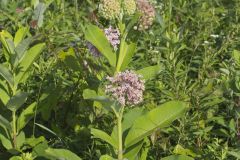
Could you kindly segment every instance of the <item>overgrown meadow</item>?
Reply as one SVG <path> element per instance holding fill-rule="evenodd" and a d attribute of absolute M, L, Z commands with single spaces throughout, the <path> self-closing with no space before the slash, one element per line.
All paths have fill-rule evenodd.
<path fill-rule="evenodd" d="M 240 159 L 240 27 L 240 0 L 234 0 L 0 0 L 0 160 L 133 160 L 233 160 Z"/>

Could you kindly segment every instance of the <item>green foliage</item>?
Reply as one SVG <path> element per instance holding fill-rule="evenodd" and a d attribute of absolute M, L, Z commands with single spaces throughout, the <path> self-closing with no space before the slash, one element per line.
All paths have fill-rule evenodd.
<path fill-rule="evenodd" d="M 119 135 L 122 137 L 123 157 L 132 160 L 180 159 L 213 160 L 234 160 L 239 158 L 239 150 L 240 86 L 240 49 L 239 45 L 240 27 L 240 0 L 219 0 L 215 1 L 201 0 L 172 0 L 166 1 L 148 0 L 154 7 L 156 12 L 154 23 L 149 29 L 142 31 L 137 30 L 142 12 L 136 8 L 135 1 L 120 0 L 117 7 L 108 3 L 102 8 L 102 1 L 90 0 L 85 1 L 73 0 L 33 0 L 29 1 L 19 0 L 0 0 L 0 159 L 22 160 L 69 159 L 81 159 L 104 160 L 117 159 L 120 144 Z M 132 70 L 143 76 L 145 83 L 144 101 L 140 104 L 133 107 L 128 106 L 123 109 L 104 93 L 106 77 L 115 75 L 126 70 Z M 104 33 L 104 29 L 111 27 L 120 29 L 120 43 L 115 50 Z M 86 42 L 92 43 L 101 53 L 101 57 L 93 57 L 89 52 Z"/>

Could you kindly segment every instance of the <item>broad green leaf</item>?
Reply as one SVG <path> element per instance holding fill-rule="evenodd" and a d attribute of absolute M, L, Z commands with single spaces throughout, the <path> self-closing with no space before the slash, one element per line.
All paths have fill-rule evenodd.
<path fill-rule="evenodd" d="M 17 66 L 24 56 L 24 54 L 28 53 L 26 52 L 29 47 L 29 46 L 32 41 L 32 37 L 28 37 L 30 38 L 25 39 L 19 43 L 17 47 L 15 49 L 16 53 L 14 62 L 14 66 Z"/>
<path fill-rule="evenodd" d="M 12 157 L 8 160 L 23 160 L 22 157 L 18 156 L 13 156 L 15 157 Z"/>
<path fill-rule="evenodd" d="M 145 80 L 148 80 L 152 78 L 158 74 L 162 69 L 163 68 L 159 65 L 154 65 L 156 66 L 152 66 L 146 67 L 137 71 L 138 74 L 142 75 Z"/>
<path fill-rule="evenodd" d="M 132 127 L 130 129 L 125 141 L 125 146 L 129 147 L 130 146 L 138 142 L 148 136 L 154 131 L 159 128 L 161 128 L 165 127 L 182 115 L 187 108 L 187 104 L 183 102 L 177 101 L 170 101 L 152 110 L 148 113 L 147 114 L 140 117 L 134 122 Z"/>
<path fill-rule="evenodd" d="M 43 23 L 44 13 L 46 9 L 46 5 L 43 3 L 38 3 L 38 4 L 34 10 L 33 16 L 33 20 L 36 20 L 37 21 L 37 25 L 38 27 L 42 27 Z"/>
<path fill-rule="evenodd" d="M 2 101 L 4 105 L 6 105 L 10 98 L 7 90 L 5 87 L 7 87 L 6 83 L 0 80 L 0 101 Z"/>
<path fill-rule="evenodd" d="M 130 62 L 133 55 L 134 55 L 136 47 L 136 44 L 135 43 L 127 44 L 127 42 L 126 42 L 122 39 L 120 46 L 120 50 L 118 58 L 117 67 L 117 72 L 124 70 Z"/>
<path fill-rule="evenodd" d="M 82 159 L 75 154 L 68 150 L 64 149 L 59 149 L 47 148 L 49 149 L 45 150 L 46 155 L 47 155 L 46 157 L 51 159 L 52 160 L 57 160 L 61 159 L 68 160 L 80 160 Z"/>
<path fill-rule="evenodd" d="M 6 130 L 11 131 L 12 128 L 10 122 L 1 115 L 0 116 L 0 126 L 3 126 L 1 127 L 8 129 Z"/>
<path fill-rule="evenodd" d="M 25 142 L 25 133 L 24 132 L 20 132 L 17 136 L 16 140 L 17 144 L 17 148 L 20 149 Z"/>
<path fill-rule="evenodd" d="M 239 159 L 240 159 L 240 151 L 228 151 L 228 154 L 233 156 Z"/>
<path fill-rule="evenodd" d="M 17 84 L 20 83 L 24 75 L 28 70 L 33 63 L 38 57 L 42 51 L 44 49 L 45 45 L 44 43 L 39 43 L 41 44 L 38 44 L 29 49 L 23 58 L 20 64 L 19 65 L 19 72 L 16 77 L 16 80 Z"/>
<path fill-rule="evenodd" d="M 13 87 L 14 85 L 13 75 L 12 74 L 9 70 L 10 69 L 7 69 L 4 65 L 0 64 L 0 74 L 9 84 L 9 85 Z"/>
<path fill-rule="evenodd" d="M 18 92 L 17 94 L 12 97 L 11 97 L 6 106 L 7 106 L 8 109 L 12 111 L 16 111 L 26 102 L 28 95 L 28 93 L 22 92 Z"/>
<path fill-rule="evenodd" d="M 145 141 L 141 141 L 137 143 L 126 149 L 125 153 L 124 154 L 124 158 L 127 158 L 129 160 L 135 160 L 143 145 L 143 142 Z"/>
<path fill-rule="evenodd" d="M 101 156 L 99 160 L 117 160 L 112 157 L 108 155 L 105 155 Z"/>
<path fill-rule="evenodd" d="M 27 108 L 23 110 L 17 120 L 18 128 L 17 127 L 18 132 L 23 129 L 30 120 L 34 117 L 35 113 L 36 105 L 37 105 L 35 101 L 34 103 L 33 103 L 27 107 Z"/>
<path fill-rule="evenodd" d="M 7 38 L 8 39 L 13 40 L 13 39 L 12 35 L 8 32 L 4 30 L 1 32 L 0 33 L 0 40 L 2 44 L 4 49 L 5 49 L 3 52 L 6 59 L 8 60 L 10 59 L 10 55 L 13 54 L 14 48 L 12 48 L 12 46 L 8 44 Z"/>
<path fill-rule="evenodd" d="M 113 139 L 112 138 L 112 137 L 108 135 L 108 134 L 103 131 L 96 129 L 92 128 L 91 131 L 91 132 L 94 137 L 94 138 L 98 138 L 110 144 L 116 149 L 117 149 L 117 145 L 118 146 L 116 141 Z"/>
<path fill-rule="evenodd" d="M 45 150 L 48 149 L 48 142 L 47 141 L 43 141 L 43 142 L 37 145 L 33 148 L 33 152 L 35 155 L 44 157 L 45 155 Z"/>
<path fill-rule="evenodd" d="M 108 101 L 110 105 L 110 100 L 106 97 L 105 96 L 101 96 L 97 95 L 96 91 L 94 90 L 89 89 L 85 89 L 83 92 L 83 98 L 86 99 L 96 100 L 97 101 L 104 102 L 108 103 Z"/>
<path fill-rule="evenodd" d="M 18 30 L 15 35 L 14 40 L 14 45 L 17 46 L 18 46 L 18 45 L 25 37 L 26 36 L 29 29 L 28 27 L 22 27 L 19 29 Z"/>
<path fill-rule="evenodd" d="M 183 155 L 173 155 L 166 157 L 160 159 L 163 160 L 195 160 L 193 158 Z"/>
<path fill-rule="evenodd" d="M 0 135 L 0 140 L 3 146 L 8 150 L 12 149 L 12 145 L 11 141 L 1 134 Z"/>
<path fill-rule="evenodd" d="M 104 33 L 101 29 L 94 25 L 90 25 L 92 24 L 86 26 L 85 35 L 86 40 L 93 44 L 101 53 L 105 56 L 112 67 L 116 67 L 116 55 L 113 51 L 113 50 Z"/>
<path fill-rule="evenodd" d="M 26 138 L 25 144 L 30 145 L 28 146 L 34 147 L 43 142 L 46 140 L 45 137 L 41 136 L 37 138 L 33 137 L 29 138 Z"/>

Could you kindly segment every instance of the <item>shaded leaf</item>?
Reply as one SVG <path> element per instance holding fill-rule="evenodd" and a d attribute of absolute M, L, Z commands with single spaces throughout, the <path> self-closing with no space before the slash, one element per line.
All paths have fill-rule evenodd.
<path fill-rule="evenodd" d="M 28 122 L 34 117 L 35 113 L 36 106 L 36 102 L 33 103 L 27 107 L 27 108 L 23 110 L 18 118 L 17 123 L 18 129 L 17 127 L 18 132 L 25 127 Z"/>
<path fill-rule="evenodd" d="M 18 92 L 17 94 L 12 97 L 11 97 L 6 106 L 7 106 L 8 109 L 12 111 L 16 111 L 26 102 L 28 95 L 28 93 L 22 92 Z"/>
<path fill-rule="evenodd" d="M 91 134 L 95 137 L 93 138 L 98 138 L 110 144 L 116 149 L 118 145 L 117 146 L 117 142 L 113 139 L 112 138 L 112 137 L 108 135 L 108 134 L 103 131 L 96 129 L 92 128 L 91 130 Z"/>
<path fill-rule="evenodd" d="M 0 75 L 8 82 L 10 86 L 14 86 L 14 82 L 12 73 L 7 69 L 4 65 L 0 64 Z"/>
<path fill-rule="evenodd" d="M 7 130 L 11 131 L 11 126 L 10 122 L 1 115 L 0 116 L 0 126 L 2 126 L 4 128 L 9 129 Z"/>
<path fill-rule="evenodd" d="M 44 48 L 45 46 L 45 44 L 43 43 L 39 43 L 41 44 L 38 44 L 30 48 L 25 55 L 22 60 L 18 67 L 19 69 L 19 71 L 16 77 L 16 82 L 19 83 L 20 83 L 24 75 L 28 70 L 33 63 L 40 54 Z"/>
<path fill-rule="evenodd" d="M 33 16 L 33 20 L 37 21 L 37 26 L 40 27 L 44 24 L 43 23 L 44 13 L 46 9 L 46 5 L 43 3 L 38 3 L 38 4 L 34 10 Z"/>

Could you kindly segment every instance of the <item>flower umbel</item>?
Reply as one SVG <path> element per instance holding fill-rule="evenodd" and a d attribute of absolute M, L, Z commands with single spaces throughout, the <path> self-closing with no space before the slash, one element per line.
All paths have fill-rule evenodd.
<path fill-rule="evenodd" d="M 129 105 L 136 105 L 143 101 L 143 91 L 145 90 L 144 81 L 144 80 L 140 79 L 143 77 L 142 76 L 137 74 L 130 70 L 128 70 L 124 72 L 119 72 L 118 74 L 113 77 L 107 77 L 107 79 L 109 83 L 110 84 L 106 85 L 106 91 L 105 89 L 106 94 L 110 95 L 112 98 L 117 100 L 122 106 Z"/>
<path fill-rule="evenodd" d="M 105 18 L 109 20 L 111 20 L 119 17 L 120 15 L 121 9 L 120 4 L 118 0 L 101 0 L 100 4 L 99 5 L 99 13 Z"/>
<path fill-rule="evenodd" d="M 135 13 L 136 9 L 136 4 L 135 0 L 123 0 L 123 5 L 124 11 L 126 15 L 131 15 Z"/>
<path fill-rule="evenodd" d="M 104 29 L 104 32 L 108 40 L 111 44 L 113 46 L 114 50 L 117 50 L 118 48 L 119 43 L 120 45 L 120 33 L 118 29 L 116 28 L 117 29 L 112 28 L 112 26 L 111 26 L 108 28 Z"/>
<path fill-rule="evenodd" d="M 155 18 L 155 11 L 154 7 L 150 4 L 148 0 L 137 0 L 137 7 L 138 11 L 142 14 L 139 22 L 138 30 L 143 30 L 150 29 L 148 28 L 152 25 Z"/>

